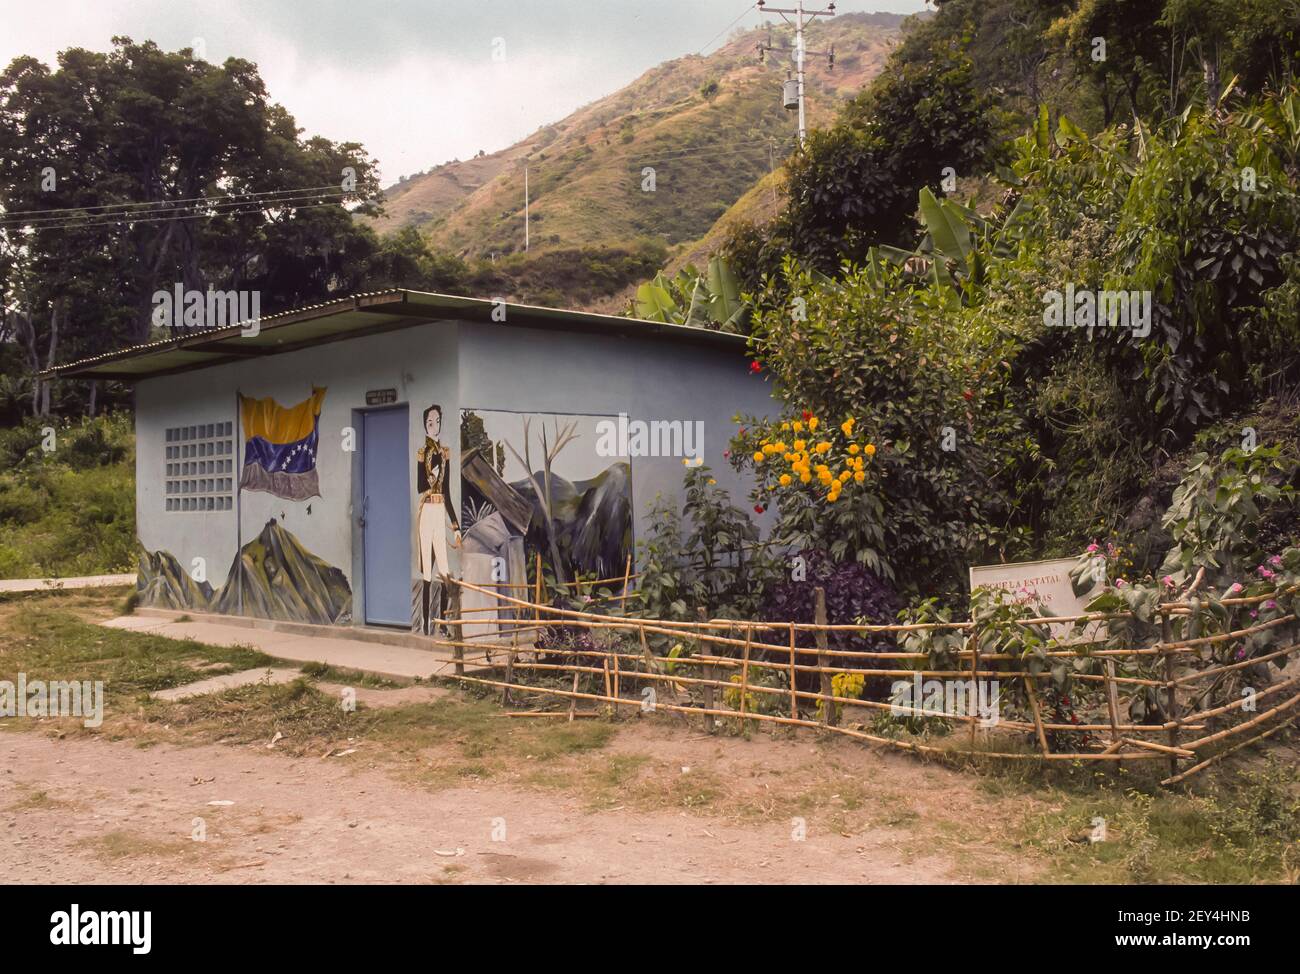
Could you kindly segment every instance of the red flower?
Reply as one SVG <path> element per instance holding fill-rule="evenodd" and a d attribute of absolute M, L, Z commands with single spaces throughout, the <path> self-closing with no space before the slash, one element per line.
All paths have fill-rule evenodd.
<path fill-rule="evenodd" d="M 806 421 L 812 418 L 812 413 L 807 410 L 802 410 L 802 419 Z"/>
<path fill-rule="evenodd" d="M 761 363 L 757 360 L 753 360 L 750 365 L 750 373 L 757 373 L 761 372 L 762 368 Z"/>
<path fill-rule="evenodd" d="M 765 508 L 761 505 L 755 505 L 754 508 L 755 513 L 762 515 L 765 511 Z"/>
<path fill-rule="evenodd" d="M 963 397 L 968 401 L 972 400 L 974 393 L 968 389 L 963 391 Z"/>

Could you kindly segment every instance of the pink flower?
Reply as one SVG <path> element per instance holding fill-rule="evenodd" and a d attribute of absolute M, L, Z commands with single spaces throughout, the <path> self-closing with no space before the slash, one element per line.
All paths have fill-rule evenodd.
<path fill-rule="evenodd" d="M 1263 609 L 1277 609 L 1277 603 L 1274 599 L 1270 599 L 1263 603 Z"/>
<path fill-rule="evenodd" d="M 1115 584 L 1117 588 L 1123 588 L 1126 584 L 1125 580 L 1122 578 L 1117 579 Z"/>
<path fill-rule="evenodd" d="M 1265 579 L 1270 579 L 1275 577 L 1276 573 L 1261 565 L 1257 570 L 1260 576 Z"/>
<path fill-rule="evenodd" d="M 1226 591 L 1226 596 L 1230 597 L 1241 591 L 1244 587 L 1239 583 L 1234 582 Z"/>
<path fill-rule="evenodd" d="M 1162 579 L 1162 583 L 1167 587 L 1172 588 L 1176 585 L 1172 575 L 1165 575 Z"/>
<path fill-rule="evenodd" d="M 1280 555 L 1274 555 L 1269 559 L 1269 563 L 1275 567 L 1281 567 L 1282 563 L 1282 559 Z"/>
<path fill-rule="evenodd" d="M 1086 550 L 1087 553 L 1095 553 L 1100 550 L 1099 546 L 1094 542 L 1087 547 Z"/>

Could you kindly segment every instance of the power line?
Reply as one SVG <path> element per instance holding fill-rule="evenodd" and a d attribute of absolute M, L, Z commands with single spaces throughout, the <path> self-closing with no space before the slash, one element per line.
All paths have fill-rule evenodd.
<path fill-rule="evenodd" d="M 339 184 L 327 184 L 327 185 L 289 190 L 275 190 L 247 193 L 227 194 L 223 196 L 203 196 L 170 200 L 109 204 L 86 207 L 72 207 L 8 212 L 3 216 L 37 215 L 64 212 L 74 212 L 131 207 L 149 207 L 165 203 L 169 204 L 194 203 L 214 200 L 257 197 L 296 193 L 309 193 L 319 191 L 339 189 Z"/>
<path fill-rule="evenodd" d="M 122 213 L 89 214 L 84 219 L 73 216 L 60 216 L 41 219 L 23 219 L 0 217 L 0 229 L 41 229 L 53 227 L 79 226 L 88 227 L 154 222 L 154 217 L 164 220 L 258 212 L 270 209 L 295 208 L 323 203 L 328 199 L 352 195 L 347 193 L 329 193 L 303 197 L 279 197 L 250 201 L 220 203 L 207 206 L 194 206 L 182 207 L 156 206 L 151 209 Z"/>
<path fill-rule="evenodd" d="M 728 32 L 754 8 L 753 4 L 746 7 L 739 15 L 700 48 L 697 54 L 702 55 L 706 49 L 722 36 Z"/>
<path fill-rule="evenodd" d="M 265 213 L 266 207 L 260 204 L 241 210 L 232 210 L 215 213 L 202 213 L 176 214 L 158 217 L 137 219 L 132 217 L 109 220 L 79 222 L 75 221 L 52 225 L 48 224 L 31 226 L 35 230 L 52 230 L 79 229 L 166 222 L 195 219 L 209 219 L 219 216 L 228 216 L 233 217 Z M 286 204 L 281 208 L 297 210 L 304 210 L 325 207 L 343 207 L 339 202 L 325 202 L 323 203 L 294 203 Z M 7 228 L 0 225 L 0 229 L 15 229 L 25 225 L 16 225 Z"/>

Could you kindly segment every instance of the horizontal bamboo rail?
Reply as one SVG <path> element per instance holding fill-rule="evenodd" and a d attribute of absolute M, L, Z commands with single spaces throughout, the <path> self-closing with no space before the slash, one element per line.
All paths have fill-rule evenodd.
<path fill-rule="evenodd" d="M 1067 671 L 1077 685 L 1067 702 L 1048 665 L 1035 669 L 1032 656 L 979 650 L 985 624 L 968 622 L 867 625 L 817 623 L 729 619 L 671 620 L 604 614 L 542 603 L 539 583 L 532 602 L 454 578 L 452 583 L 493 598 L 498 605 L 470 608 L 443 622 L 448 632 L 468 624 L 496 623 L 511 644 L 470 642 L 471 637 L 434 640 L 457 650 L 457 680 L 503 689 L 503 701 L 513 690 L 567 700 L 571 716 L 580 701 L 603 705 L 607 716 L 646 709 L 702 717 L 710 731 L 720 718 L 817 729 L 922 755 L 1054 762 L 1167 760 L 1171 771 L 1164 784 L 1177 784 L 1235 750 L 1270 736 L 1299 719 L 1300 693 L 1259 714 L 1220 730 L 1215 724 L 1245 712 L 1246 698 L 1180 715 L 1179 692 L 1200 703 L 1226 679 L 1250 666 L 1291 659 L 1300 649 L 1298 642 L 1250 659 L 1221 664 L 1205 650 L 1297 622 L 1294 614 L 1220 633 L 1172 638 L 1172 617 L 1194 611 L 1189 602 L 1162 604 L 1155 644 L 1115 648 L 1099 635 L 1070 641 L 1048 640 L 1038 656 L 1052 661 L 1093 659 Z M 850 710 L 931 724 L 970 726 L 969 744 L 942 747 L 840 724 L 840 712 Z M 900 651 L 888 644 L 904 634 L 937 630 L 963 635 L 963 645 L 946 650 L 950 665 L 933 668 L 928 653 Z M 1159 720 L 1144 724 L 1120 720 L 1117 691 L 1158 693 L 1162 698 Z M 1007 629 L 1075 623 L 1101 624 L 1132 617 L 1126 612 L 1015 620 Z M 890 680 L 894 686 L 922 687 L 922 701 L 874 699 L 864 693 L 870 680 L 876 697 Z M 1019 737 L 1022 750 L 990 748 L 978 738 L 980 730 Z M 1300 682 L 1300 676 L 1260 688 L 1250 699 L 1266 700 Z M 676 642 L 674 657 L 652 654 L 646 636 L 666 637 Z M 669 691 L 674 702 L 655 700 L 648 709 L 636 695 L 656 687 Z M 992 714 L 975 706 L 983 687 L 995 692 Z M 1231 740 L 1231 746 L 1205 759 L 1203 749 Z M 462 675 L 465 661 L 481 664 L 480 675 Z M 1266 596 L 1221 602 L 1244 606 L 1264 601 Z M 510 617 L 474 620 L 477 614 L 503 611 Z M 1009 691 L 1012 713 L 1002 716 L 1003 691 Z M 1216 682 L 1201 692 L 1192 686 L 1213 676 Z M 523 631 L 537 634 L 531 645 L 518 640 Z M 1181 772 L 1177 762 L 1204 758 Z M 1167 737 L 1166 743 L 1146 738 L 1155 733 Z M 800 638 L 817 640 L 815 646 L 799 645 Z M 1204 735 L 1180 741 L 1188 731 Z M 1175 673 L 1175 663 L 1192 672 Z"/>

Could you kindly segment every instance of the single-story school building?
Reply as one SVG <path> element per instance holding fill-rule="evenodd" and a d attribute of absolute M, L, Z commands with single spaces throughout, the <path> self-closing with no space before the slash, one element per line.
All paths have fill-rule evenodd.
<path fill-rule="evenodd" d="M 738 415 L 773 413 L 770 383 L 750 371 L 743 337 L 699 328 L 438 294 L 395 290 L 356 296 L 60 365 L 54 375 L 119 380 L 135 384 L 139 598 L 147 606 L 340 626 L 399 627 L 428 635 L 449 601 L 443 574 L 525 596 L 540 564 L 547 580 L 621 578 L 646 528 L 649 507 L 659 492 L 679 502 L 686 462 L 707 464 L 740 505 L 750 489 L 723 458 Z M 478 614 L 466 634 L 493 635 L 504 612 Z M 461 609 L 496 603 L 467 590 Z"/>

